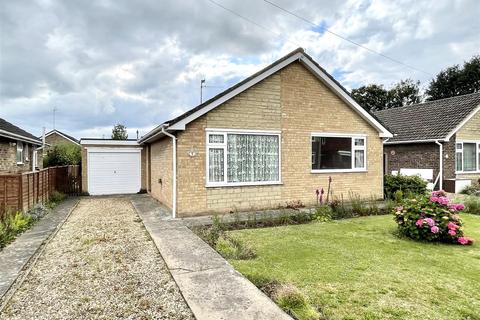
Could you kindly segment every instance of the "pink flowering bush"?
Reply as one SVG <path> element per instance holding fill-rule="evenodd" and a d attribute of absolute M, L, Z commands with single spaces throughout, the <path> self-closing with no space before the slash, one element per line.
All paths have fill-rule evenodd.
<path fill-rule="evenodd" d="M 400 207 L 396 208 L 394 213 L 396 222 L 400 233 L 412 239 L 453 243 L 464 245 L 472 244 L 474 240 L 465 237 L 463 230 L 463 223 L 457 214 L 466 208 L 463 204 L 454 204 L 449 201 L 444 191 L 432 192 L 431 196 L 427 196 L 405 200 Z"/>

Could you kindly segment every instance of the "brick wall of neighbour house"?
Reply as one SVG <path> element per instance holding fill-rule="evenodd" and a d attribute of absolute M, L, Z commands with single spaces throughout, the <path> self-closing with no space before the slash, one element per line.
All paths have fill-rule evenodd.
<path fill-rule="evenodd" d="M 467 140 L 480 141 L 480 112 L 477 112 L 464 126 L 458 130 L 456 134 L 456 139 L 452 141 L 460 140 L 459 141 L 463 140 Z M 462 179 L 480 179 L 480 173 L 476 173 L 472 174 L 457 174 L 457 178 Z M 477 161 L 479 161 L 478 159 L 477 157 Z"/>
<path fill-rule="evenodd" d="M 54 146 L 60 144 L 74 144 L 71 140 L 67 139 L 60 135 L 56 133 L 52 133 L 51 135 L 45 137 L 45 142 L 51 146 Z"/>
<path fill-rule="evenodd" d="M 384 145 L 384 153 L 386 157 L 386 163 L 387 167 L 386 173 L 390 174 L 394 171 L 398 171 L 402 168 L 415 169 L 433 169 L 433 177 L 436 178 L 439 172 L 439 146 L 434 143 L 416 143 L 414 144 L 388 145 Z"/>
<path fill-rule="evenodd" d="M 24 160 L 22 164 L 17 164 L 16 155 L 17 146 L 16 145 L 17 141 L 4 138 L 0 138 L 0 173 L 18 173 L 32 171 L 33 151 L 36 147 L 28 143 L 28 156 L 24 152 Z M 24 143 L 24 151 L 25 147 L 26 143 Z"/>
<path fill-rule="evenodd" d="M 172 163 L 172 140 L 169 138 L 165 138 L 150 145 L 149 150 L 150 154 L 149 158 L 150 162 L 150 188 L 149 192 L 157 199 L 167 206 L 171 208 L 172 206 L 173 174 Z"/>
<path fill-rule="evenodd" d="M 273 208 L 285 205 L 286 202 L 299 200 L 308 205 L 316 202 L 315 189 L 327 186 L 328 177 L 332 175 L 334 195 L 348 197 L 348 192 L 352 191 L 366 197 L 381 197 L 383 180 L 382 159 L 382 140 L 374 129 L 355 112 L 299 63 L 294 63 L 273 75 L 203 116 L 188 125 L 186 130 L 178 133 L 177 164 L 177 206 L 178 216 L 188 216 L 214 212 L 223 212 Z M 206 154 L 206 128 L 222 128 L 268 130 L 281 130 L 281 142 L 282 184 L 266 186 L 220 187 L 205 188 Z M 311 132 L 359 133 L 367 135 L 367 172 L 345 173 L 311 173 Z M 188 151 L 193 151 L 197 154 L 191 157 Z M 152 159 L 152 172 L 154 167 Z"/>
<path fill-rule="evenodd" d="M 88 169 L 87 152 L 86 148 L 91 147 L 98 147 L 100 146 L 85 145 L 81 145 L 81 165 L 82 187 L 82 193 L 88 193 Z M 141 152 L 141 189 L 146 191 L 146 155 L 144 147 Z M 100 147 L 111 148 L 132 148 L 132 146 L 104 145 Z"/>

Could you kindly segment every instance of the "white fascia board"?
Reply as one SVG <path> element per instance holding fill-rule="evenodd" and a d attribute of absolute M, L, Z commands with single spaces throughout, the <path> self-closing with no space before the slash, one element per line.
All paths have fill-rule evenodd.
<path fill-rule="evenodd" d="M 480 105 L 478 105 L 466 118 L 449 133 L 446 138 L 448 140 L 462 127 L 478 112 L 480 111 Z"/>
<path fill-rule="evenodd" d="M 186 124 L 187 124 L 210 111 L 251 87 L 295 61 L 300 59 L 304 55 L 300 52 L 296 54 L 267 70 L 261 74 L 242 85 L 225 95 L 211 102 L 211 103 L 169 127 L 169 129 L 174 130 L 185 130 Z"/>
<path fill-rule="evenodd" d="M 0 129 L 0 136 L 6 137 L 14 140 L 18 140 L 29 143 L 37 145 L 42 145 L 42 142 L 20 135 L 16 134 Z"/>
<path fill-rule="evenodd" d="M 138 141 L 126 140 L 81 140 L 80 143 L 82 145 L 100 145 L 125 146 L 139 146 L 139 145 Z"/>
<path fill-rule="evenodd" d="M 426 139 L 424 140 L 416 140 L 398 141 L 391 142 L 389 141 L 383 143 L 386 145 L 405 144 L 426 143 L 445 142 L 447 142 L 449 141 L 449 139 Z"/>
<path fill-rule="evenodd" d="M 379 131 L 379 136 L 385 138 L 389 137 L 393 137 L 393 134 L 391 133 L 379 122 L 363 108 L 353 99 L 328 76 L 309 59 L 302 55 L 300 61 L 311 71 L 324 83 L 332 90 L 338 94 L 340 98 L 358 112 L 362 118 L 368 122 L 375 128 Z"/>
<path fill-rule="evenodd" d="M 142 149 L 141 147 L 135 148 L 117 148 L 99 147 L 85 147 L 88 153 L 109 153 L 113 152 L 118 153 L 140 153 Z"/>

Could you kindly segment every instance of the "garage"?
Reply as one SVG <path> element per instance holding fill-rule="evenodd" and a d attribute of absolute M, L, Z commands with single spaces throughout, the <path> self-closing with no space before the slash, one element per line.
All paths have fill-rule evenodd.
<path fill-rule="evenodd" d="M 82 175 L 86 177 L 86 183 L 83 187 L 84 191 L 91 195 L 130 194 L 137 193 L 142 190 L 142 148 L 138 144 L 136 140 L 97 140 L 82 139 L 81 143 L 82 147 Z"/>

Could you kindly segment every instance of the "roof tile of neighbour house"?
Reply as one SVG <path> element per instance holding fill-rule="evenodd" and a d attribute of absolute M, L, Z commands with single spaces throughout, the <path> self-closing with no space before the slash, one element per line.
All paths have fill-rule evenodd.
<path fill-rule="evenodd" d="M 194 115 L 200 111 L 208 109 L 215 102 L 233 93 L 257 78 L 261 78 L 261 76 L 278 67 L 283 63 L 295 57 L 299 57 L 297 61 L 307 61 L 320 71 L 317 71 L 327 78 L 332 82 L 334 87 L 333 90 L 339 91 L 349 99 L 349 104 L 360 113 L 365 113 L 362 115 L 369 119 L 374 126 L 386 136 L 390 135 L 389 128 L 382 123 L 374 114 L 360 107 L 351 96 L 349 92 L 335 79 L 318 64 L 313 58 L 306 54 L 303 48 L 298 48 L 264 68 L 251 76 L 243 80 L 199 105 L 179 116 L 163 123 L 152 130 L 139 140 L 142 142 L 159 133 L 163 126 L 171 128 L 174 125 Z"/>
<path fill-rule="evenodd" d="M 466 119 L 480 109 L 480 92 L 438 100 L 402 107 L 388 109 L 375 112 L 375 115 L 394 133 L 394 137 L 389 139 L 388 143 L 412 142 L 417 141 L 432 140 L 443 140 L 448 139 L 451 134 L 453 134 Z"/>
<path fill-rule="evenodd" d="M 4 119 L 0 118 L 0 136 L 8 137 L 8 138 L 28 141 L 29 142 L 33 142 L 39 144 L 41 144 L 41 140 L 36 137 L 30 133 L 16 126 L 9 122 Z"/>

